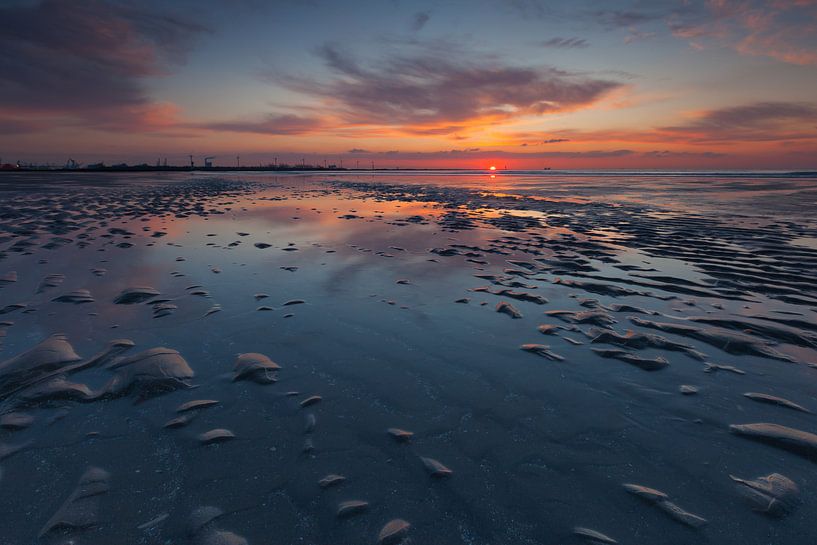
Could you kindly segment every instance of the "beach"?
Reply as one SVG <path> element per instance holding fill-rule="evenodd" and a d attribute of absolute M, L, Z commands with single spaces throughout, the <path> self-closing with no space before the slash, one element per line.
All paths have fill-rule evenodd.
<path fill-rule="evenodd" d="M 785 172 L 418 172 L 238 173 L 12 173 L 0 175 L 0 510 L 5 514 L 0 543 L 345 544 L 406 542 L 441 545 L 603 543 L 808 543 L 817 539 L 813 518 L 817 492 L 812 475 L 817 456 L 817 201 L 817 175 Z"/>

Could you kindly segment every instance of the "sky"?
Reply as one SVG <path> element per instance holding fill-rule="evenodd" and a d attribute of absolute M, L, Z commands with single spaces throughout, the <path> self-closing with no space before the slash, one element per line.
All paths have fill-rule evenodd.
<path fill-rule="evenodd" d="M 492 0 L 411 1 L 407 0 L 0 0 L 0 162 L 64 163 L 70 158 L 82 163 L 185 163 L 213 156 L 215 165 L 248 165 L 281 162 L 412 168 L 506 168 L 817 169 L 817 0 L 608 0 L 604 1 Z"/>

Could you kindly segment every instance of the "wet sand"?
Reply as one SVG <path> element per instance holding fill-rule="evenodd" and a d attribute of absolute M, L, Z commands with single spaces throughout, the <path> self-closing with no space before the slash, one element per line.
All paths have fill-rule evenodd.
<path fill-rule="evenodd" d="M 0 543 L 353 544 L 809 543 L 815 541 L 817 419 L 817 178 L 782 175 L 500 175 L 415 173 L 408 175 L 131 174 L 72 174 L 0 176 Z"/>

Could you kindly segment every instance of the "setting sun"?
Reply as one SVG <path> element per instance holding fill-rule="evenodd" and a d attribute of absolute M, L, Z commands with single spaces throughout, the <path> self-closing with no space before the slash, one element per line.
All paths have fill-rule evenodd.
<path fill-rule="evenodd" d="M 490 166 L 489 170 L 494 171 L 496 171 L 496 166 L 492 166 L 494 165 Z"/>

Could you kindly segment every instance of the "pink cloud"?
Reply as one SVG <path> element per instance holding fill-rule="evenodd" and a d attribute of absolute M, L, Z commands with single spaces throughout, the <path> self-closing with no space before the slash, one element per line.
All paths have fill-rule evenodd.
<path fill-rule="evenodd" d="M 702 41 L 706 39 L 725 44 L 744 55 L 765 56 L 792 64 L 811 65 L 817 64 L 817 2 L 810 0 L 780 0 L 769 2 L 754 0 L 708 0 L 705 10 L 678 10 L 669 17 L 668 24 L 674 35 L 691 41 L 691 45 L 697 48 L 703 48 Z"/>

